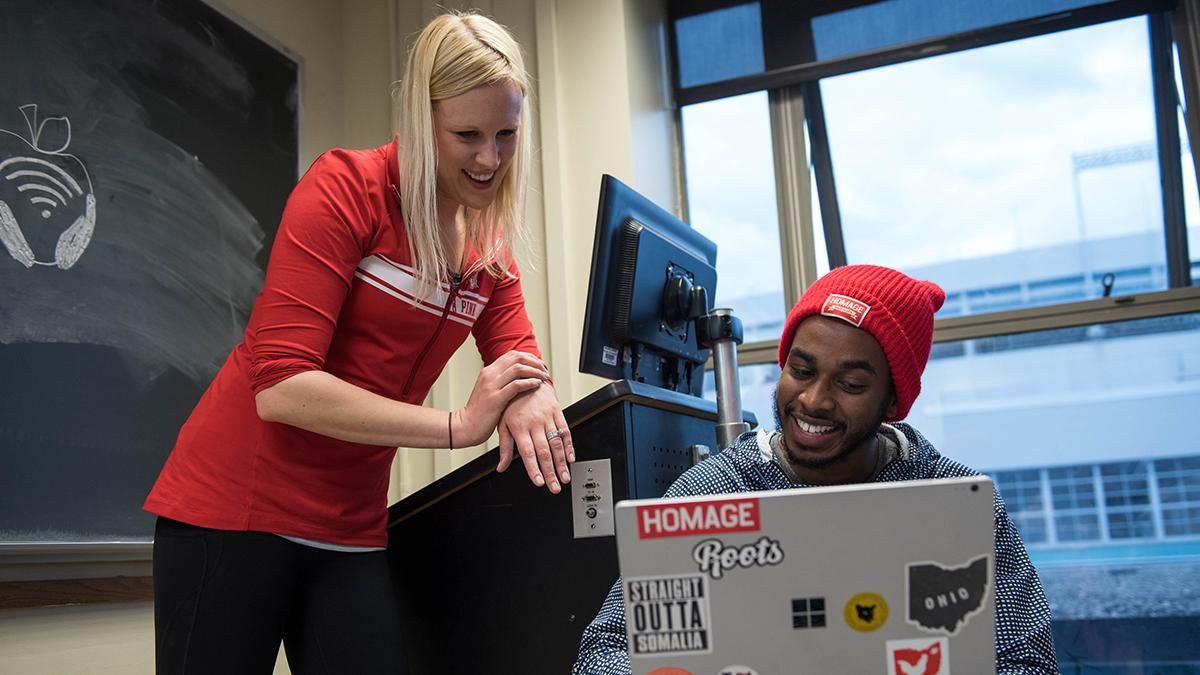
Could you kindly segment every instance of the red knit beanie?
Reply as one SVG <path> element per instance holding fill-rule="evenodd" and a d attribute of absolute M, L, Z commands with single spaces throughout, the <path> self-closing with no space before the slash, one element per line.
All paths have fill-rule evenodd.
<path fill-rule="evenodd" d="M 843 320 L 870 333 L 882 347 L 890 367 L 897 403 L 897 414 L 886 421 L 896 421 L 905 418 L 920 391 L 920 379 L 930 354 L 935 313 L 945 302 L 945 292 L 933 282 L 916 280 L 896 270 L 872 265 L 851 265 L 834 269 L 811 285 L 788 315 L 780 341 L 778 358 L 780 367 L 784 368 L 798 326 L 808 316 L 819 314 Z"/>

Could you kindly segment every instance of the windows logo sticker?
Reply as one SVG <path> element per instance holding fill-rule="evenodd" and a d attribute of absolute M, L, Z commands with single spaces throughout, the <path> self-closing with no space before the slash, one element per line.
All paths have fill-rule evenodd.
<path fill-rule="evenodd" d="M 826 628 L 826 601 L 824 597 L 792 598 L 792 629 Z"/>

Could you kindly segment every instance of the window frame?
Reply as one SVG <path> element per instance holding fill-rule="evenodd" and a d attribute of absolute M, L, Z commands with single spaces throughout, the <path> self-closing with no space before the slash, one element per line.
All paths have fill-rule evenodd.
<path fill-rule="evenodd" d="M 868 4 L 858 0 L 821 2 L 822 9 L 796 10 L 784 0 L 761 0 L 767 71 L 714 83 L 674 89 L 676 137 L 682 139 L 682 106 L 763 90 L 768 90 L 775 173 L 785 306 L 792 306 L 817 276 L 811 187 L 814 172 L 830 268 L 847 262 L 818 82 L 823 78 L 1143 15 L 1149 21 L 1151 64 L 1163 206 L 1168 288 L 1160 291 L 936 319 L 934 343 L 1200 312 L 1200 287 L 1190 286 L 1190 260 L 1184 211 L 1183 180 L 1173 50 L 1178 44 L 1183 96 L 1184 122 L 1190 133 L 1200 131 L 1200 3 L 1184 0 L 1178 5 L 1168 0 L 1121 0 L 840 58 L 771 68 L 771 64 L 812 54 L 812 35 L 798 30 L 793 15 L 799 10 L 811 14 Z M 737 350 L 739 365 L 771 363 L 777 360 L 778 339 L 741 344 Z M 698 5 L 672 0 L 668 6 L 671 18 L 741 3 L 747 0 L 706 0 Z M 678 74 L 673 29 L 669 29 L 671 69 Z M 687 218 L 686 178 L 681 176 L 684 214 Z M 1200 153 L 1191 154 L 1200 177 Z M 811 148 L 804 142 L 806 122 Z M 680 159 L 686 150 L 679 142 Z"/>

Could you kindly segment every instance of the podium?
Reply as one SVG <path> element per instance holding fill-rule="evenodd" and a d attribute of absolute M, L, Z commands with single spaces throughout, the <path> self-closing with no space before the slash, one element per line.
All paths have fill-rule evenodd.
<path fill-rule="evenodd" d="M 504 474 L 494 472 L 499 453 L 496 447 L 389 508 L 389 554 L 402 616 L 402 639 L 413 675 L 478 674 L 500 675 L 570 673 L 584 627 L 592 620 L 619 573 L 614 536 L 601 535 L 605 509 L 623 499 L 658 497 L 693 461 L 694 445 L 714 446 L 718 407 L 711 401 L 621 379 L 598 390 L 563 410 L 571 430 L 577 460 L 571 483 L 558 496 L 532 485 L 518 457 Z M 577 470 L 596 466 L 596 473 Z"/>

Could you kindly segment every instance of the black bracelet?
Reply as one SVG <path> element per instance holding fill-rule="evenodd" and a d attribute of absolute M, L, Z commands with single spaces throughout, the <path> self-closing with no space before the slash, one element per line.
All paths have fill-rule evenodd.
<path fill-rule="evenodd" d="M 448 414 L 448 422 L 447 426 L 448 432 L 448 449 L 453 451 L 454 445 L 453 441 L 452 424 L 452 410 Z"/>

